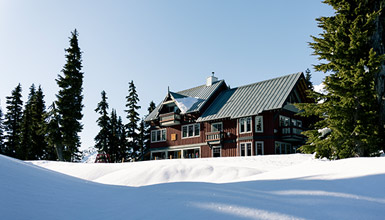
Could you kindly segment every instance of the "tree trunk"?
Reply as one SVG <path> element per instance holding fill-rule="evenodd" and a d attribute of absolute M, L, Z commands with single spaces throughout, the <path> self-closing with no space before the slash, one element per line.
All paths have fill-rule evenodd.
<path fill-rule="evenodd" d="M 379 106 L 379 112 L 378 110 L 379 115 L 380 137 L 385 137 L 385 62 L 383 61 L 381 65 L 381 71 L 375 75 L 375 86 L 377 95 L 377 99 Z M 385 11 L 383 11 L 377 18 L 375 21 L 375 30 L 372 39 L 372 45 L 375 52 L 379 55 L 384 55 L 385 53 L 384 43 L 385 35 L 384 29 L 385 27 Z M 377 0 L 374 5 L 374 8 L 376 11 L 381 9 L 385 10 L 383 0 Z M 385 138 L 382 138 L 381 144 L 385 152 Z"/>

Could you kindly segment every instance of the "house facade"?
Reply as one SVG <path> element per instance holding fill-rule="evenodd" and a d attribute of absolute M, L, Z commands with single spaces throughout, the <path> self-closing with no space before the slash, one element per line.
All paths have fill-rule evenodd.
<path fill-rule="evenodd" d="M 295 153 L 297 148 L 305 143 L 306 139 L 301 133 L 308 125 L 307 119 L 297 115 L 298 109 L 294 107 L 294 103 L 310 102 L 306 96 L 306 83 L 303 73 L 297 73 L 230 89 L 223 80 L 219 80 L 213 75 L 206 79 L 206 84 L 178 92 L 169 92 L 161 103 L 144 119 L 151 124 L 151 139 L 150 150 L 152 159 L 194 158 L 213 157 L 246 156 L 272 154 L 284 154 Z"/>

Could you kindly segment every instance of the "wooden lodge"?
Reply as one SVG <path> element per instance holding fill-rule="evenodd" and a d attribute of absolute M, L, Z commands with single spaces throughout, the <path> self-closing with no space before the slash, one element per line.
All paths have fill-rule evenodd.
<path fill-rule="evenodd" d="M 151 141 L 150 150 L 152 159 L 222 157 L 245 156 L 271 154 L 286 154 L 295 153 L 298 147 L 305 143 L 305 138 L 301 133 L 308 125 L 306 119 L 297 115 L 298 110 L 292 103 L 309 102 L 305 95 L 306 85 L 303 73 L 296 73 L 252 84 L 230 89 L 223 80 L 219 80 L 213 75 L 207 78 L 206 84 L 178 92 L 168 92 L 165 98 L 145 120 L 151 124 Z"/>

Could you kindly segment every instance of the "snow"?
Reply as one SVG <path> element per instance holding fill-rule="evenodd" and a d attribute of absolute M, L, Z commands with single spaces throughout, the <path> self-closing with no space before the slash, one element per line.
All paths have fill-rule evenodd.
<path fill-rule="evenodd" d="M 1 219 L 213 219 L 383 219 L 383 212 L 385 205 L 385 157 L 371 158 L 356 158 L 334 161 L 315 159 L 313 155 L 293 154 L 249 157 L 172 160 L 151 161 L 117 164 L 69 163 L 63 162 L 39 161 L 24 162 L 0 155 L 0 207 Z"/>
<path fill-rule="evenodd" d="M 314 85 L 314 91 L 322 94 L 327 94 L 327 92 L 325 88 L 325 85 L 322 83 L 318 85 Z"/>
<path fill-rule="evenodd" d="M 94 163 L 96 159 L 98 152 L 98 151 L 95 147 L 91 147 L 87 149 L 82 151 L 82 157 L 81 162 L 84 163 Z"/>
<path fill-rule="evenodd" d="M 329 128 L 327 127 L 324 127 L 326 128 L 318 129 L 318 133 L 322 134 L 318 137 L 320 138 L 323 138 L 324 137 L 333 131 Z"/>
<path fill-rule="evenodd" d="M 183 98 L 179 98 L 175 99 L 176 103 L 178 107 L 181 111 L 182 114 L 186 113 L 193 105 L 199 101 L 199 98 L 189 97 L 185 97 Z"/>

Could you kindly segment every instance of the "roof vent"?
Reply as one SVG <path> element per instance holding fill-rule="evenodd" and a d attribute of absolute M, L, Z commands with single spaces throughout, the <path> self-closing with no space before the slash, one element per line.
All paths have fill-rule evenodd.
<path fill-rule="evenodd" d="M 210 86 L 214 84 L 214 83 L 218 81 L 218 78 L 214 76 L 214 72 L 212 72 L 212 76 L 208 77 L 207 76 L 206 82 L 206 86 Z"/>

